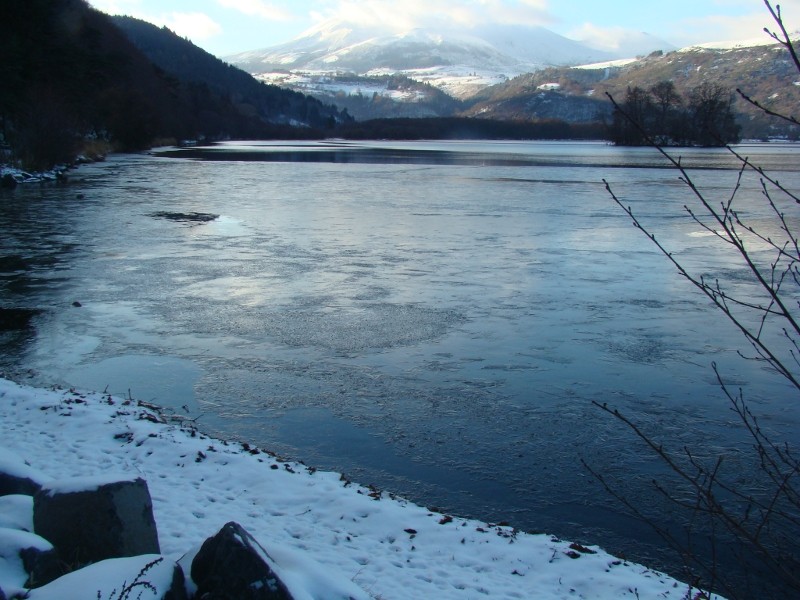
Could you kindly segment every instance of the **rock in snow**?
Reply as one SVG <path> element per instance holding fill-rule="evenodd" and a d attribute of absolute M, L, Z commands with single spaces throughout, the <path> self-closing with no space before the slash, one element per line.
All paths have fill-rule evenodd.
<path fill-rule="evenodd" d="M 108 476 L 88 479 L 82 478 L 55 482 L 44 487 L 34 496 L 34 532 L 53 543 L 62 559 L 69 565 L 85 565 L 106 559 L 149 554 L 159 554 L 160 550 L 150 495 L 146 482 L 142 479 L 108 481 Z"/>
<path fill-rule="evenodd" d="M 200 598 L 209 597 L 222 597 L 226 593 L 233 597 L 243 600 L 291 600 L 291 594 L 274 570 L 274 561 L 257 541 L 237 523 L 230 521 L 216 535 L 205 541 L 191 563 L 191 579 L 197 587 L 196 593 Z"/>

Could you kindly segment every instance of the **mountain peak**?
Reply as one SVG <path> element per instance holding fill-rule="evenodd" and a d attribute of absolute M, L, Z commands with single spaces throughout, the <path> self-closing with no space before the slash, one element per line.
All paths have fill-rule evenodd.
<path fill-rule="evenodd" d="M 456 96 L 468 95 L 481 88 L 527 72 L 533 72 L 548 67 L 586 64 L 628 57 L 624 53 L 635 50 L 634 56 L 660 49 L 672 49 L 668 45 L 645 34 L 627 39 L 617 49 L 595 43 L 584 43 L 567 38 L 543 27 L 517 24 L 490 23 L 468 28 L 404 28 L 398 26 L 382 25 L 375 27 L 339 19 L 331 19 L 317 24 L 289 42 L 260 50 L 230 56 L 225 59 L 263 80 L 271 82 L 284 79 L 287 72 L 317 77 L 334 74 L 400 74 L 439 87 Z"/>
<path fill-rule="evenodd" d="M 228 61 L 254 74 L 280 70 L 300 70 L 308 72 L 349 72 L 364 74 L 377 68 L 402 72 L 434 68 L 459 66 L 470 72 L 490 70 L 510 76 L 548 66 L 566 65 L 620 58 L 615 53 L 571 40 L 542 27 L 518 25 L 490 24 L 468 29 L 435 30 L 430 28 L 399 29 L 386 26 L 373 27 L 333 18 L 315 25 L 290 42 L 267 48 L 226 57 Z"/>

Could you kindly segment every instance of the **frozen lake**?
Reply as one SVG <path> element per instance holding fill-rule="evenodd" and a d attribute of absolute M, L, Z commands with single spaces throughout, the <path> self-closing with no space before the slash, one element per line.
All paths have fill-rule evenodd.
<path fill-rule="evenodd" d="M 26 186 L 0 194 L 0 306 L 40 309 L 31 330 L 1 333 L 0 372 L 25 383 L 68 385 L 128 394 L 200 416 L 198 424 L 211 433 L 248 442 L 446 511 L 605 546 L 610 551 L 678 572 L 649 528 L 629 518 L 581 466 L 581 458 L 622 485 L 629 497 L 668 519 L 647 483 L 660 468 L 626 428 L 590 404 L 592 400 L 616 406 L 672 448 L 702 440 L 704 448 L 736 455 L 744 440 L 710 369 L 712 361 L 739 386 L 768 426 L 797 439 L 800 408 L 780 380 L 737 355 L 746 342 L 631 224 L 604 189 L 602 178 L 651 225 L 663 243 L 708 275 L 740 281 L 742 273 L 682 211 L 689 193 L 654 151 L 584 143 L 434 143 L 233 144 L 154 155 L 116 156 L 73 172 L 70 185 Z M 728 198 L 736 179 L 736 166 L 724 150 L 683 150 L 704 192 L 717 203 Z M 754 144 L 745 153 L 778 169 L 782 183 L 800 189 L 800 147 Z M 740 193 L 743 204 L 760 197 L 756 178 L 746 178 Z M 218 216 L 206 221 L 192 212 Z"/>

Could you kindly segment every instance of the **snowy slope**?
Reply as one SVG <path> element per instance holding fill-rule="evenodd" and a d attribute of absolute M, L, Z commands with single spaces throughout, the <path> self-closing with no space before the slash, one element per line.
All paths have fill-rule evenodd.
<path fill-rule="evenodd" d="M 686 586 L 665 575 L 613 557 L 596 546 L 589 548 L 543 535 L 531 535 L 506 527 L 446 516 L 375 490 L 352 484 L 335 473 L 323 472 L 281 459 L 244 444 L 227 443 L 198 434 L 190 425 L 144 405 L 100 394 L 28 388 L 0 378 L 0 434 L 7 463 L 13 455 L 42 471 L 43 477 L 61 479 L 111 473 L 145 478 L 150 490 L 165 564 L 148 575 L 157 585 L 168 580 L 168 565 L 196 547 L 230 521 L 237 521 L 257 539 L 277 563 L 296 597 L 321 600 L 337 598 L 380 599 L 435 598 L 440 600 L 469 598 L 604 599 L 677 600 L 693 595 Z M 32 600 L 67 600 L 108 596 L 123 578 L 130 582 L 142 565 L 154 557 L 97 562 L 90 573 L 58 580 L 31 594 Z M 18 564 L 0 568 L 0 587 L 10 590 L 25 580 Z M 13 522 L 29 522 L 29 515 L 18 514 Z M 30 504 L 20 504 L 14 511 L 29 511 Z"/>
<path fill-rule="evenodd" d="M 489 24 L 469 29 L 436 30 L 424 28 L 402 31 L 368 28 L 339 20 L 328 20 L 314 27 L 288 43 L 226 57 L 227 61 L 268 82 L 285 83 L 287 71 L 318 79 L 336 73 L 351 73 L 361 75 L 399 73 L 444 89 L 456 96 L 464 96 L 481 88 L 521 74 L 551 66 L 572 65 L 626 58 L 619 53 L 640 50 L 670 49 L 668 44 L 644 34 L 610 49 L 569 39 L 542 27 L 502 24 Z M 306 93 L 315 91 L 312 83 L 295 88 Z"/>
<path fill-rule="evenodd" d="M 574 64 L 616 58 L 612 53 L 594 49 L 554 33 L 544 28 L 509 25 L 490 25 L 469 30 L 441 31 L 423 28 L 399 32 L 361 27 L 339 20 L 329 20 L 311 29 L 294 40 L 281 45 L 226 57 L 228 61 L 252 73 L 262 73 L 282 69 L 324 72 L 346 71 L 362 74 L 374 69 L 390 69 L 401 72 L 438 66 L 462 66 L 469 70 L 489 70 L 517 74 L 550 65 Z"/>

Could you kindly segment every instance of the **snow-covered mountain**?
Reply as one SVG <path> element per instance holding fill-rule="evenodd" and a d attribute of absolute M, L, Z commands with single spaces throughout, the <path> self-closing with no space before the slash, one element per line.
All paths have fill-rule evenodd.
<path fill-rule="evenodd" d="M 571 40 L 542 27 L 515 25 L 491 24 L 467 30 L 436 30 L 421 28 L 398 32 L 388 29 L 365 28 L 339 20 L 329 20 L 318 25 L 288 43 L 226 57 L 227 61 L 267 81 L 282 81 L 288 72 L 319 76 L 344 73 L 371 75 L 400 73 L 417 80 L 430 83 L 456 96 L 466 96 L 475 90 L 521 74 L 552 66 L 576 65 L 628 57 L 620 54 L 631 51 L 631 43 L 620 43 L 618 48 L 606 49 Z M 670 45 L 647 36 L 635 39 L 637 53 L 671 49 Z"/>

